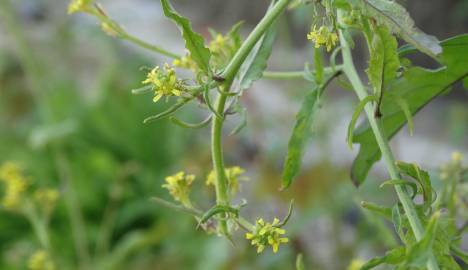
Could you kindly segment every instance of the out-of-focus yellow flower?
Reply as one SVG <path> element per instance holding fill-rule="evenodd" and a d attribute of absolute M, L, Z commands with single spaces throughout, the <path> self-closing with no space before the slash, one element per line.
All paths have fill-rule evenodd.
<path fill-rule="evenodd" d="M 458 163 L 462 161 L 463 160 L 463 156 L 462 153 L 461 153 L 457 151 L 456 151 L 452 153 L 451 156 L 452 161 Z"/>
<path fill-rule="evenodd" d="M 348 270 L 358 270 L 366 263 L 363 260 L 359 259 L 353 259 L 350 263 L 347 269 Z"/>
<path fill-rule="evenodd" d="M 246 233 L 246 239 L 251 240 L 251 244 L 257 247 L 257 253 L 262 252 L 267 245 L 271 245 L 274 253 L 277 252 L 281 243 L 286 243 L 289 241 L 287 237 L 282 237 L 286 232 L 285 230 L 278 227 L 279 221 L 276 217 L 272 223 L 263 222 L 265 221 L 261 218 L 256 221 L 256 224 L 253 232 Z"/>
<path fill-rule="evenodd" d="M 240 186 L 239 181 L 246 181 L 249 179 L 246 177 L 241 176 L 245 173 L 245 170 L 238 166 L 234 166 L 225 169 L 225 172 L 227 180 L 228 187 L 232 195 L 235 196 L 240 189 Z M 217 181 L 216 180 L 216 174 L 214 170 L 212 170 L 208 175 L 206 181 L 206 185 L 211 185 L 215 186 Z"/>
<path fill-rule="evenodd" d="M 177 79 L 176 75 L 175 70 L 166 63 L 161 71 L 158 65 L 147 74 L 147 78 L 141 83 L 151 85 L 153 90 L 155 91 L 155 95 L 152 101 L 157 102 L 162 96 L 181 96 L 185 89 L 183 81 L 179 79 Z"/>
<path fill-rule="evenodd" d="M 174 200 L 181 202 L 185 207 L 191 207 L 191 203 L 189 197 L 191 190 L 191 186 L 194 180 L 195 180 L 195 176 L 191 174 L 186 174 L 182 171 L 181 171 L 173 175 L 165 177 L 166 184 L 163 184 L 162 187 L 168 189 Z"/>
<path fill-rule="evenodd" d="M 173 61 L 173 66 L 180 68 L 189 69 L 193 71 L 193 72 L 197 72 L 198 68 L 197 64 L 195 62 L 192 58 L 190 54 L 186 54 L 186 55 Z"/>
<path fill-rule="evenodd" d="M 4 181 L 5 187 L 5 193 L 2 199 L 2 205 L 7 209 L 12 211 L 17 210 L 21 206 L 22 198 L 23 193 L 26 191 L 27 186 L 27 182 L 23 174 L 21 169 L 18 164 L 11 162 L 5 162 L 0 168 L 0 180 Z"/>
<path fill-rule="evenodd" d="M 226 46 L 229 39 L 226 37 L 218 33 L 214 39 L 210 41 L 209 48 L 212 53 L 220 53 Z"/>
<path fill-rule="evenodd" d="M 338 40 L 338 35 L 334 32 L 330 32 L 327 26 L 322 26 L 317 30 L 315 24 L 311 32 L 307 34 L 307 39 L 312 41 L 316 44 L 315 45 L 316 48 L 320 48 L 321 46 L 325 46 L 328 52 L 329 51 L 336 45 L 336 44 Z"/>
<path fill-rule="evenodd" d="M 31 256 L 28 262 L 28 269 L 33 270 L 55 270 L 56 268 L 47 251 L 43 250 L 38 250 Z"/>
<path fill-rule="evenodd" d="M 34 198 L 38 203 L 41 208 L 47 213 L 49 213 L 55 208 L 56 204 L 57 201 L 59 197 L 59 193 L 56 189 L 46 188 L 40 188 L 34 192 Z"/>
<path fill-rule="evenodd" d="M 68 8 L 68 14 L 70 14 L 78 12 L 86 12 L 90 10 L 91 8 L 91 0 L 73 0 L 69 3 Z"/>

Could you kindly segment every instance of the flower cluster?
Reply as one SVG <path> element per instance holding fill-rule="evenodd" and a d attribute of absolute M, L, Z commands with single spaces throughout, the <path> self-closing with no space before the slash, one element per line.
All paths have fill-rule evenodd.
<path fill-rule="evenodd" d="M 28 262 L 28 269 L 33 270 L 54 270 L 56 269 L 54 264 L 51 259 L 47 251 L 43 250 L 38 250 L 31 256 Z"/>
<path fill-rule="evenodd" d="M 253 232 L 246 233 L 246 239 L 251 240 L 251 244 L 257 247 L 257 253 L 262 252 L 267 245 L 271 245 L 274 253 L 277 252 L 281 243 L 288 243 L 289 239 L 281 236 L 286 233 L 285 230 L 278 227 L 279 223 L 279 219 L 275 218 L 272 223 L 264 222 L 264 219 L 258 219 L 254 228 Z"/>
<path fill-rule="evenodd" d="M 5 185 L 5 193 L 1 203 L 6 209 L 11 210 L 17 210 L 21 205 L 23 194 L 26 190 L 27 186 L 27 182 L 25 177 L 23 174 L 21 169 L 18 164 L 11 162 L 5 162 L 0 168 L 0 179 Z"/>
<path fill-rule="evenodd" d="M 186 174 L 182 171 L 170 176 L 165 177 L 166 184 L 163 184 L 162 187 L 168 189 L 170 193 L 175 200 L 180 202 L 187 207 L 191 207 L 191 203 L 189 197 L 190 192 L 191 190 L 191 186 L 194 180 L 195 180 L 195 176 L 191 174 Z"/>
<path fill-rule="evenodd" d="M 338 35 L 334 32 L 329 30 L 327 26 L 322 26 L 317 30 L 315 24 L 311 32 L 307 34 L 307 39 L 312 41 L 315 43 L 315 47 L 318 48 L 321 46 L 326 46 L 327 51 L 330 51 L 336 44 L 338 40 Z"/>
<path fill-rule="evenodd" d="M 162 70 L 157 66 L 148 73 L 146 79 L 141 83 L 151 85 L 153 91 L 155 91 L 155 95 L 152 101 L 156 102 L 163 96 L 181 96 L 185 90 L 185 86 L 182 80 L 177 79 L 174 68 L 170 67 L 166 62 Z"/>
<path fill-rule="evenodd" d="M 46 188 L 40 188 L 34 192 L 34 198 L 40 207 L 46 214 L 50 214 L 55 207 L 57 201 L 59 197 L 59 193 L 56 189 Z"/>
<path fill-rule="evenodd" d="M 212 67 L 216 70 L 221 69 L 225 66 L 235 53 L 238 49 L 239 45 L 232 36 L 233 34 L 224 35 L 214 32 L 212 35 L 213 37 L 211 41 L 209 42 L 208 47 L 211 53 L 211 58 L 210 63 Z M 198 71 L 198 66 L 189 53 L 186 54 L 186 55 L 173 61 L 173 66 L 186 69 L 190 69 L 192 72 L 197 73 Z"/>
<path fill-rule="evenodd" d="M 235 196 L 240 189 L 240 187 L 239 180 L 244 181 L 248 180 L 248 178 L 241 175 L 245 174 L 245 170 L 238 166 L 234 166 L 225 169 L 225 172 L 229 189 L 232 195 Z M 212 170 L 208 175 L 206 181 L 206 185 L 211 185 L 215 186 L 216 182 L 216 174 L 214 170 Z"/>
<path fill-rule="evenodd" d="M 231 35 L 223 35 L 218 33 L 214 33 L 213 38 L 209 43 L 208 47 L 212 55 L 211 63 L 215 69 L 220 69 L 224 67 L 234 55 L 238 48 L 238 43 L 237 45 L 234 39 Z"/>
<path fill-rule="evenodd" d="M 172 64 L 173 64 L 173 66 L 186 69 L 189 69 L 196 73 L 198 69 L 198 67 L 194 60 L 192 58 L 190 54 L 186 54 L 186 55 L 180 58 L 174 60 Z"/>
<path fill-rule="evenodd" d="M 447 180 L 451 179 L 454 175 L 458 174 L 462 169 L 462 165 L 463 157 L 462 153 L 458 152 L 453 152 L 451 156 L 451 161 L 441 167 L 441 172 L 440 176 L 442 180 Z"/>
<path fill-rule="evenodd" d="M 73 0 L 69 3 L 68 8 L 68 14 L 70 14 L 78 12 L 87 12 L 91 10 L 92 6 L 92 1 L 88 0 Z"/>

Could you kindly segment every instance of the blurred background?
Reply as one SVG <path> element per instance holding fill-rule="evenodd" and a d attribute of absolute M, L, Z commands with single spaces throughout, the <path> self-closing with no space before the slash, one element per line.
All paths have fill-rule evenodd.
<path fill-rule="evenodd" d="M 61 269 L 294 269 L 296 255 L 302 252 L 307 269 L 330 270 L 345 270 L 353 259 L 368 259 L 398 244 L 393 229 L 380 218 L 361 210 L 358 202 L 366 200 L 390 206 L 397 200 L 391 189 L 379 189 L 379 184 L 387 177 L 381 163 L 374 168 L 365 184 L 357 189 L 350 183 L 349 170 L 357 149 L 350 151 L 345 142 L 347 124 L 358 100 L 350 93 L 333 84 L 325 97 L 307 150 L 301 175 L 288 191 L 279 192 L 281 171 L 289 137 L 300 102 L 309 86 L 305 81 L 258 80 L 242 97 L 242 104 L 247 110 L 247 125 L 238 136 L 226 136 L 240 119 L 229 118 L 224 143 L 227 166 L 238 165 L 246 169 L 250 181 L 244 183 L 236 201 L 246 197 L 249 203 L 242 211 L 252 222 L 259 216 L 269 219 L 285 216 L 290 198 L 296 198 L 296 207 L 287 228 L 290 244 L 282 246 L 277 254 L 267 251 L 258 256 L 240 232 L 235 234 L 235 247 L 225 240 L 196 229 L 196 222 L 190 216 L 153 204 L 148 198 L 155 196 L 171 199 L 161 187 L 165 176 L 183 170 L 196 174 L 193 198 L 205 209 L 214 204 L 214 193 L 203 182 L 210 169 L 209 128 L 187 131 L 164 120 L 144 125 L 141 120 L 167 108 L 171 103 L 153 103 L 151 96 L 131 96 L 130 89 L 139 87 L 146 74 L 140 67 L 159 65 L 170 60 L 104 34 L 95 18 L 85 14 L 67 15 L 67 1 L 49 0 L 0 0 L 0 164 L 9 161 L 20 164 L 32 188 L 49 187 L 57 189 L 60 195 L 49 223 L 51 250 Z M 415 117 L 415 133 L 410 137 L 406 129 L 391 141 L 398 159 L 417 163 L 430 172 L 437 186 L 440 165 L 449 161 L 453 150 L 468 154 L 468 92 L 457 85 L 453 91 L 435 100 Z M 180 54 L 184 51 L 179 30 L 163 16 L 158 0 L 101 0 L 102 4 L 110 16 L 120 23 L 129 33 Z M 269 1 L 173 0 L 175 8 L 193 21 L 194 28 L 208 38 L 208 27 L 224 33 L 236 22 L 244 20 L 241 32 L 244 38 L 264 14 Z M 312 62 L 312 44 L 305 39 L 310 28 L 311 12 L 306 8 L 288 12 L 279 19 L 279 31 L 268 70 L 302 70 L 304 60 Z M 468 32 L 468 0 L 414 0 L 403 2 L 421 29 L 442 39 Z M 28 259 L 41 245 L 27 218 L 18 212 L 0 209 L 0 269 L 28 269 Z M 195 105 L 180 112 L 179 117 L 189 120 L 201 119 L 206 113 Z M 361 69 L 366 65 L 366 53 L 357 42 L 356 51 Z"/>

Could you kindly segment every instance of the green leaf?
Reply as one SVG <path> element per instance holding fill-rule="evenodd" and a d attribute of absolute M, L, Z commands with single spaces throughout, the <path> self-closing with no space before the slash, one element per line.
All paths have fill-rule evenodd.
<path fill-rule="evenodd" d="M 368 15 L 372 17 L 380 23 L 385 25 L 394 33 L 398 34 L 402 39 L 411 44 L 419 50 L 429 55 L 434 58 L 442 52 L 442 50 L 437 39 L 433 36 L 428 35 L 416 28 L 414 22 L 404 7 L 394 1 L 384 0 L 361 0 L 362 5 L 363 4 Z"/>
<path fill-rule="evenodd" d="M 398 161 L 396 165 L 397 165 L 400 172 L 413 178 L 419 183 L 423 197 L 423 209 L 426 210 L 430 208 L 432 203 L 432 194 L 433 190 L 431 184 L 430 177 L 427 171 L 420 169 L 417 165 L 413 163 L 409 163 Z"/>
<path fill-rule="evenodd" d="M 402 216 L 398 204 L 396 204 L 392 209 L 392 221 L 395 228 L 395 230 L 399 236 L 401 240 L 405 242 L 405 238 L 403 228 Z"/>
<path fill-rule="evenodd" d="M 370 260 L 359 269 L 361 270 L 366 270 L 371 269 L 381 264 L 385 263 L 394 265 L 399 263 L 403 261 L 405 257 L 405 248 L 403 247 L 398 247 L 396 248 L 391 250 L 387 252 L 386 253 L 385 255 L 381 257 L 377 257 Z"/>
<path fill-rule="evenodd" d="M 199 34 L 193 31 L 190 21 L 176 12 L 171 5 L 168 0 L 161 0 L 161 4 L 163 9 L 164 15 L 175 22 L 178 26 L 180 30 L 185 41 L 185 48 L 189 51 L 192 58 L 197 64 L 198 67 L 206 73 L 210 73 L 209 63 L 211 54 L 208 48 L 205 47 L 203 37 Z"/>
<path fill-rule="evenodd" d="M 365 201 L 362 201 L 361 203 L 361 207 L 362 207 L 385 218 L 388 220 L 392 220 L 392 209 L 369 202 Z"/>
<path fill-rule="evenodd" d="M 370 50 L 370 55 L 369 66 L 366 71 L 370 82 L 374 89 L 374 93 L 379 97 L 391 81 L 395 79 L 397 75 L 397 71 L 400 66 L 400 63 L 397 51 L 397 47 L 398 45 L 395 37 L 393 36 L 385 25 L 381 25 L 374 27 Z"/>
<path fill-rule="evenodd" d="M 408 252 L 406 257 L 405 266 L 421 267 L 425 267 L 426 264 L 432 252 L 432 246 L 436 237 L 437 233 L 436 234 L 438 222 L 440 216 L 440 212 L 436 212 L 431 218 L 427 226 L 422 239 L 408 249 Z"/>
<path fill-rule="evenodd" d="M 240 84 L 240 89 L 243 90 L 249 88 L 253 83 L 255 81 L 259 79 L 263 76 L 263 71 L 267 68 L 267 63 L 272 51 L 273 45 L 276 35 L 276 23 L 273 23 L 268 29 L 265 33 L 260 39 L 252 50 L 247 57 L 244 63 L 241 67 L 239 74 Z"/>
<path fill-rule="evenodd" d="M 347 140 L 348 145 L 351 150 L 352 148 L 352 143 L 353 133 L 356 121 L 357 121 L 360 114 L 364 108 L 367 103 L 373 101 L 378 101 L 377 97 L 373 95 L 369 95 L 360 101 L 353 114 L 352 117 L 350 124 L 348 125 Z"/>
<path fill-rule="evenodd" d="M 443 52 L 438 59 L 447 66 L 445 67 L 433 70 L 429 70 L 421 67 L 411 67 L 406 70 L 401 78 L 394 81 L 384 95 L 381 106 L 383 127 L 388 139 L 390 139 L 403 127 L 407 120 L 403 111 L 399 105 L 395 102 L 391 95 L 399 96 L 408 103 L 409 111 L 413 115 L 438 95 L 451 88 L 452 85 L 468 76 L 468 53 L 468 35 L 461 35 L 442 42 Z M 358 155 L 353 163 L 351 174 L 354 183 L 359 184 L 365 180 L 368 172 L 374 163 L 380 159 L 380 151 L 371 129 L 367 122 L 355 129 L 353 142 L 361 144 Z"/>
<path fill-rule="evenodd" d="M 316 87 L 306 95 L 305 99 L 304 99 L 299 111 L 296 116 L 296 122 L 291 136 L 289 140 L 287 156 L 284 162 L 282 180 L 282 189 L 285 189 L 290 186 L 294 178 L 298 173 L 300 169 L 303 154 L 307 140 L 310 134 L 311 128 L 316 110 L 318 106 L 319 88 Z"/>

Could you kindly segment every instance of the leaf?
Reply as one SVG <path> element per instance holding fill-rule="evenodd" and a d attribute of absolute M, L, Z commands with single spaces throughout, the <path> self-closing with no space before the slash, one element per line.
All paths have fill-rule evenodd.
<path fill-rule="evenodd" d="M 374 89 L 374 94 L 380 98 L 382 93 L 382 92 L 389 83 L 396 78 L 398 69 L 400 65 L 397 49 L 398 45 L 396 39 L 389 31 L 385 25 L 380 25 L 375 27 L 374 28 L 370 50 L 370 55 L 369 66 L 366 71 L 370 82 Z"/>
<path fill-rule="evenodd" d="M 253 83 L 255 81 L 259 79 L 263 76 L 263 72 L 267 66 L 267 62 L 271 54 L 272 49 L 273 45 L 276 35 L 276 25 L 274 22 L 268 29 L 249 54 L 246 59 L 239 72 L 240 86 L 241 91 L 250 87 Z"/>
<path fill-rule="evenodd" d="M 394 1 L 384 0 L 361 0 L 365 7 L 368 14 L 380 23 L 386 25 L 392 32 L 397 34 L 407 42 L 411 44 L 419 50 L 429 55 L 434 58 L 442 52 L 442 49 L 437 38 L 426 34 L 414 26 L 415 24 L 410 15 L 403 6 Z"/>
<path fill-rule="evenodd" d="M 319 88 L 316 87 L 308 93 L 304 99 L 299 111 L 296 116 L 296 122 L 289 140 L 288 147 L 287 156 L 284 162 L 282 180 L 282 189 L 286 189 L 292 182 L 294 178 L 298 173 L 300 169 L 303 154 L 306 142 L 309 136 L 315 113 L 318 106 Z"/>
<path fill-rule="evenodd" d="M 361 267 L 360 270 L 368 270 L 373 268 L 381 264 L 385 263 L 394 265 L 399 263 L 404 260 L 405 256 L 405 248 L 403 247 L 398 247 L 396 248 L 391 250 L 387 252 L 386 253 L 385 255 L 381 257 L 377 257 L 370 260 Z"/>
<path fill-rule="evenodd" d="M 406 117 L 400 106 L 389 96 L 393 94 L 400 97 L 406 102 L 412 115 L 417 112 L 434 98 L 448 89 L 455 83 L 467 77 L 468 75 L 468 53 L 468 35 L 460 35 L 442 42 L 443 52 L 439 57 L 440 61 L 446 65 L 445 67 L 433 70 L 426 69 L 419 67 L 411 67 L 406 70 L 401 78 L 395 80 L 384 95 L 381 110 L 383 114 L 382 121 L 382 125 L 387 138 L 390 139 L 403 127 L 406 122 Z M 351 177 L 354 183 L 358 185 L 364 181 L 368 172 L 374 163 L 380 159 L 380 151 L 371 129 L 367 122 L 365 122 L 355 130 L 354 134 L 353 143 L 360 143 L 360 150 L 352 165 Z"/>
<path fill-rule="evenodd" d="M 392 209 L 369 202 L 365 201 L 362 201 L 361 203 L 361 207 L 362 207 L 385 218 L 388 220 L 392 220 Z"/>
<path fill-rule="evenodd" d="M 351 121 L 349 125 L 348 124 L 347 141 L 348 145 L 351 150 L 352 148 L 352 141 L 355 124 L 360 114 L 364 108 L 367 103 L 373 101 L 378 101 L 377 97 L 373 95 L 368 95 L 363 99 L 361 100 L 353 113 Z"/>
<path fill-rule="evenodd" d="M 197 64 L 198 67 L 206 73 L 210 73 L 209 64 L 211 54 L 208 48 L 206 48 L 204 44 L 204 40 L 202 36 L 192 30 L 191 22 L 186 18 L 180 15 L 175 11 L 171 5 L 168 0 L 161 0 L 161 4 L 163 9 L 164 15 L 175 22 L 178 26 L 180 30 L 185 41 L 185 48 L 189 51 L 192 58 Z"/>
<path fill-rule="evenodd" d="M 404 231 L 403 232 L 402 220 L 402 216 L 398 204 L 396 204 L 392 209 L 392 221 L 395 228 L 395 230 L 399 236 L 401 240 L 405 242 Z"/>
<path fill-rule="evenodd" d="M 420 184 L 421 189 L 423 197 L 423 205 L 424 205 L 423 209 L 426 210 L 430 208 L 433 201 L 432 198 L 432 194 L 433 190 L 431 184 L 430 177 L 427 171 L 420 169 L 417 165 L 413 163 L 409 163 L 398 161 L 396 165 L 397 165 L 400 172 L 413 178 Z"/>
<path fill-rule="evenodd" d="M 425 231 L 422 239 L 408 249 L 408 252 L 406 258 L 405 265 L 408 266 L 421 267 L 425 267 L 430 255 L 432 254 L 432 246 L 436 237 L 437 233 L 436 234 L 438 222 L 440 216 L 440 212 L 436 212 L 431 218 Z"/>

